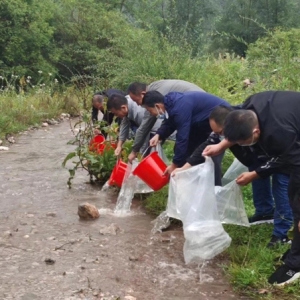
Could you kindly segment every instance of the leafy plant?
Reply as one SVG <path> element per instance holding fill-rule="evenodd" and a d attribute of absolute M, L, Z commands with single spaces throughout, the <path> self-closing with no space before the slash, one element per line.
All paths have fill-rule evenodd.
<path fill-rule="evenodd" d="M 69 177 L 67 184 L 71 189 L 72 182 L 77 170 L 82 169 L 86 170 L 90 176 L 90 180 L 92 183 L 96 181 L 102 183 L 106 181 L 110 176 L 113 169 L 116 163 L 117 158 L 114 153 L 115 145 L 118 133 L 118 125 L 115 121 L 109 126 L 103 121 L 93 124 L 91 121 L 90 113 L 85 113 L 82 117 L 82 119 L 75 124 L 72 129 L 76 137 L 67 144 L 77 145 L 74 151 L 69 153 L 65 158 L 61 166 L 66 167 L 71 160 L 72 165 L 68 167 Z M 100 148 L 93 145 L 91 141 L 94 136 L 94 131 L 95 127 L 110 138 L 103 142 Z M 121 157 L 125 162 L 131 148 L 131 141 L 124 143 Z"/>

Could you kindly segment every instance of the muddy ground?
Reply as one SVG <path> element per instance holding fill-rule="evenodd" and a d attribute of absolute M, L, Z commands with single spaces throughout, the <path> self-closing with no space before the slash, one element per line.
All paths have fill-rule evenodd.
<path fill-rule="evenodd" d="M 135 299 L 152 300 L 247 299 L 234 294 L 217 262 L 210 262 L 203 270 L 201 276 L 197 265 L 185 266 L 183 259 L 183 236 L 181 228 L 176 227 L 153 237 L 150 232 L 153 225 L 149 222 L 154 218 L 144 213 L 141 201 L 136 200 L 133 204 L 134 215 L 120 218 L 110 214 L 101 214 L 100 218 L 94 221 L 81 221 L 77 215 L 78 204 L 87 201 L 100 208 L 113 209 L 116 202 L 117 194 L 100 192 L 100 188 L 87 184 L 89 178 L 85 172 L 76 175 L 72 189 L 67 189 L 68 172 L 61 167 L 62 159 L 74 148 L 66 142 L 73 137 L 67 120 L 61 124 L 25 133 L 16 138 L 16 143 L 7 151 L 0 152 L 0 235 L 0 299 L 18 299 L 22 300 L 47 299 Z M 99 233 L 100 228 L 114 223 L 122 230 L 115 235 L 103 235 Z"/>

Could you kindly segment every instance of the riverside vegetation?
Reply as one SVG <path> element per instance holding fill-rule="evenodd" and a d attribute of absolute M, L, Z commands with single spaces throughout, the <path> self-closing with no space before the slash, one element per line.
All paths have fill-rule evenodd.
<path fill-rule="evenodd" d="M 16 133 L 33 125 L 38 126 L 44 120 L 57 116 L 63 112 L 80 117 L 81 127 L 86 129 L 84 140 L 74 135 L 78 148 L 65 159 L 76 162 L 70 172 L 70 180 L 75 174 L 76 168 L 84 167 L 93 176 L 105 182 L 115 162 L 113 151 L 108 151 L 104 164 L 99 157 L 88 151 L 88 144 L 91 130 L 90 115 L 92 93 L 110 87 L 124 89 L 133 81 L 149 82 L 166 78 L 177 78 L 195 83 L 208 92 L 219 96 L 234 104 L 240 103 L 253 93 L 266 90 L 300 90 L 298 78 L 300 73 L 300 41 L 299 18 L 292 13 L 297 11 L 297 1 L 259 1 L 259 5 L 248 1 L 216 1 L 221 7 L 213 7 L 212 1 L 144 1 L 140 6 L 134 0 L 121 1 L 123 6 L 117 1 L 100 1 L 88 0 L 83 3 L 79 0 L 57 1 L 48 0 L 41 2 L 36 0 L 24 1 L 19 0 L 11 1 L 5 0 L 0 3 L 0 14 L 2 22 L 0 26 L 0 139 L 8 133 Z M 272 251 L 265 247 L 273 229 L 269 224 L 248 228 L 225 226 L 232 239 L 231 247 L 223 254 L 222 266 L 226 275 L 239 292 L 256 298 L 269 299 L 298 299 L 299 282 L 283 288 L 274 288 L 267 283 L 267 278 L 280 262 L 278 258 L 287 247 L 282 245 Z M 164 210 L 167 199 L 167 187 L 145 198 L 145 206 L 150 212 L 157 214 Z M 251 187 L 243 188 L 247 214 L 253 214 Z M 234 158 L 227 152 L 223 163 L 224 171 Z M 172 142 L 164 146 L 170 160 L 172 153 Z M 164 18 L 158 12 L 163 2 L 166 10 Z M 245 89 L 243 82 L 248 77 L 252 84 Z M 182 8 L 179 3 L 187 3 Z"/>

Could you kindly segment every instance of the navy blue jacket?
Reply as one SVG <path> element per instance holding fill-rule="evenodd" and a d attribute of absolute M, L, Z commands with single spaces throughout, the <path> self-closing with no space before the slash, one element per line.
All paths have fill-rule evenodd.
<path fill-rule="evenodd" d="M 186 161 L 186 153 L 188 148 L 191 128 L 200 124 L 205 121 L 208 121 L 211 111 L 217 106 L 222 105 L 229 106 L 231 105 L 224 100 L 211 94 L 197 91 L 198 92 L 187 92 L 183 93 L 171 92 L 164 97 L 164 106 L 169 116 L 167 120 L 165 120 L 157 132 L 162 140 L 166 139 L 171 133 L 177 130 L 175 150 L 173 161 L 174 164 L 180 165 Z"/>

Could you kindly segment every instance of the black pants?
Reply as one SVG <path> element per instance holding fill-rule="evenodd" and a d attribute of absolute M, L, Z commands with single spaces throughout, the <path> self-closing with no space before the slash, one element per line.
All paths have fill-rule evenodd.
<path fill-rule="evenodd" d="M 289 194 L 290 205 L 292 209 L 293 213 L 294 221 L 293 239 L 291 249 L 284 262 L 289 268 L 295 269 L 300 268 L 300 232 L 298 226 L 300 219 L 300 167 L 294 168 L 290 174 L 290 178 L 288 190 Z"/>
<path fill-rule="evenodd" d="M 209 121 L 207 118 L 207 120 L 192 125 L 192 127 L 190 132 L 188 146 L 186 155 L 186 159 L 195 151 L 197 147 L 207 140 L 212 131 L 210 125 L 209 126 Z M 214 161 L 215 175 L 215 185 L 221 186 L 222 184 L 221 180 L 222 176 L 222 172 L 221 165 L 224 154 L 224 153 L 221 154 L 217 156 L 213 157 L 212 156 L 213 163 Z"/>

